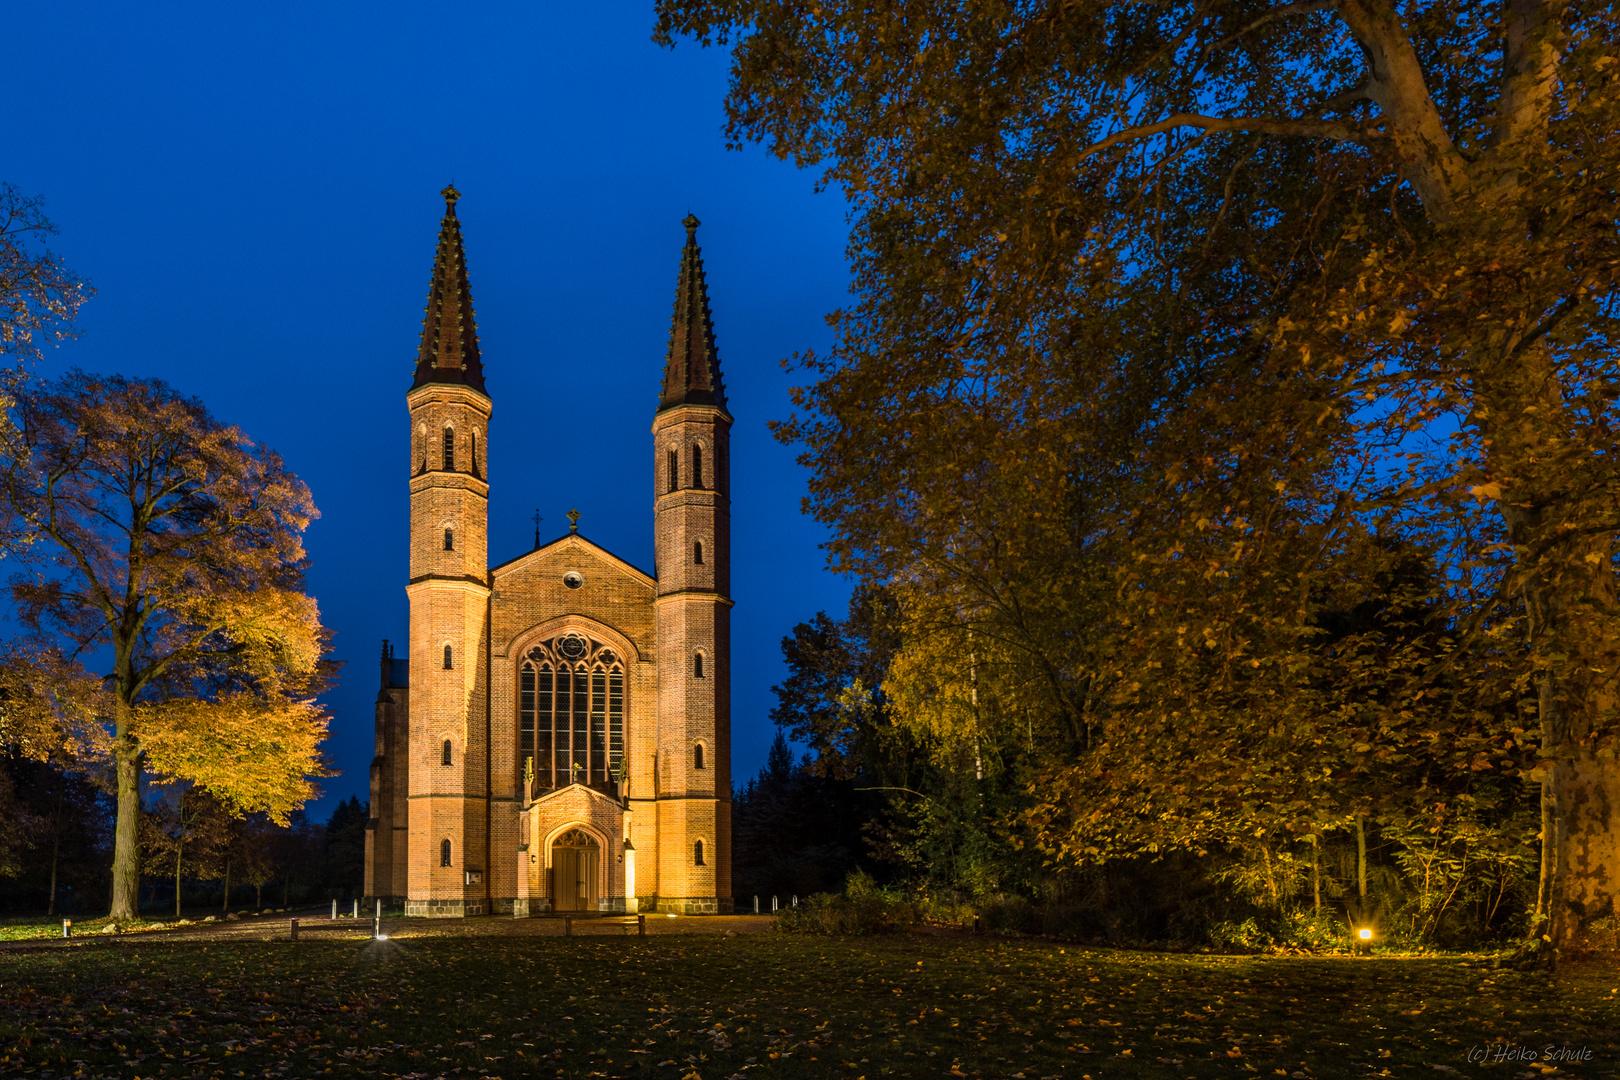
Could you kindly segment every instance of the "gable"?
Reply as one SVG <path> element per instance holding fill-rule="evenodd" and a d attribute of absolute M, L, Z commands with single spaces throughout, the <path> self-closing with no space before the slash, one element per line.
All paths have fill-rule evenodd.
<path fill-rule="evenodd" d="M 536 628 L 572 618 L 603 626 L 622 636 L 632 655 L 647 659 L 653 655 L 656 627 L 653 606 L 656 584 L 653 578 L 626 561 L 577 534 L 569 534 L 491 571 L 491 643 L 495 656 L 507 656 L 514 642 L 524 639 Z M 578 587 L 569 587 L 570 579 L 578 582 Z"/>

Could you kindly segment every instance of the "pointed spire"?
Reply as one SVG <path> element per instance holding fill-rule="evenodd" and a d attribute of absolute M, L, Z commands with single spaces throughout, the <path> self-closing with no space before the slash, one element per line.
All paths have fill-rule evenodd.
<path fill-rule="evenodd" d="M 687 232 L 687 239 L 681 255 L 673 320 L 660 407 L 664 408 L 685 404 L 712 404 L 724 409 L 726 403 L 707 296 L 701 253 L 694 236 L 700 221 L 689 213 L 683 222 Z"/>
<path fill-rule="evenodd" d="M 461 233 L 454 206 L 461 195 L 451 184 L 441 192 L 446 201 L 446 211 L 441 223 L 415 375 L 413 389 L 432 383 L 459 383 L 485 393 L 476 326 Z"/>

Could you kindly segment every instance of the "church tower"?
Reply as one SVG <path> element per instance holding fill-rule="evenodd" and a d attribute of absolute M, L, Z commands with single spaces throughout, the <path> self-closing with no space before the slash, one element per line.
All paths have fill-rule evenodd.
<path fill-rule="evenodd" d="M 660 404 L 653 421 L 655 510 L 658 751 L 655 781 L 658 823 L 659 908 L 693 912 L 731 909 L 730 772 L 730 631 L 729 432 L 733 420 L 727 410 L 694 217 L 688 214 Z"/>
<path fill-rule="evenodd" d="M 410 490 L 409 653 L 410 708 L 407 914 L 468 915 L 487 912 L 489 756 L 488 672 L 487 433 L 492 404 L 485 390 L 474 313 L 456 205 L 459 194 L 452 185 L 442 192 L 447 205 L 439 233 L 413 384 L 407 396 L 411 427 Z"/>

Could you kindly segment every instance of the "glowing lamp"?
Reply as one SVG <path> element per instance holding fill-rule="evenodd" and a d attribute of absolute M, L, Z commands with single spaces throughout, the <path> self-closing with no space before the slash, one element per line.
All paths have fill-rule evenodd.
<path fill-rule="evenodd" d="M 1370 941 L 1373 935 L 1371 929 L 1367 928 L 1363 928 L 1359 930 L 1359 938 L 1363 941 Z"/>

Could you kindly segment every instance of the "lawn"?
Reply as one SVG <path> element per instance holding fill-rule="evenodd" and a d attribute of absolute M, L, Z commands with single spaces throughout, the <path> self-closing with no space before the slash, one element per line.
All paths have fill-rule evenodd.
<path fill-rule="evenodd" d="M 1559 1064 L 1559 1076 L 1620 1076 L 1620 970 L 1610 962 L 1567 966 L 1554 976 L 1493 969 L 1481 958 L 1238 958 L 1083 949 L 1042 942 L 957 935 L 821 940 L 770 933 L 739 936 L 561 937 L 413 936 L 405 932 L 383 943 L 335 933 L 285 940 L 188 941 L 155 935 L 0 953 L 0 1076 L 232 1077 L 397 1076 L 418 1080 L 483 1076 L 725 1078 L 972 1076 L 1037 1078 L 1346 1077 L 1543 1076 L 1524 1061 L 1477 1062 L 1508 1047 L 1586 1049 L 1589 1060 Z"/>

